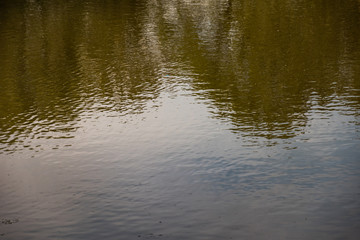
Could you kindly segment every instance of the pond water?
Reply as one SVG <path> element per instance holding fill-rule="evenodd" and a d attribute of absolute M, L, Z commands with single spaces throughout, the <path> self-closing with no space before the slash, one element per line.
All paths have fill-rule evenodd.
<path fill-rule="evenodd" d="M 0 7 L 0 239 L 97 239 L 190 239 L 360 239 L 360 2 L 356 0 L 339 1 L 267 0 L 244 1 L 221 0 L 91 0 L 80 1 L 2 0 Z"/>

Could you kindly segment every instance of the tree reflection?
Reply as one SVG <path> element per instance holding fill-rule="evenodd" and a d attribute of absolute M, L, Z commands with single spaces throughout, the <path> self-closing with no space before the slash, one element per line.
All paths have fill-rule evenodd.
<path fill-rule="evenodd" d="M 5 144 L 15 142 L 25 136 L 41 137 L 42 132 L 61 132 L 63 137 L 70 137 L 77 128 L 76 120 L 91 112 L 102 111 L 116 111 L 122 114 L 142 113 L 148 100 L 156 99 L 169 86 L 161 79 L 170 72 L 179 82 L 184 71 L 192 72 L 191 85 L 194 93 L 200 97 L 207 99 L 214 116 L 232 122 L 234 131 L 245 135 L 250 134 L 272 138 L 276 137 L 287 138 L 296 135 L 307 122 L 306 114 L 312 106 L 313 97 L 324 107 L 336 96 L 355 96 L 356 103 L 351 106 L 358 109 L 359 103 L 359 62 L 359 1 L 338 2 L 320 1 L 315 2 L 270 0 L 263 1 L 199 0 L 98 1 L 88 0 L 83 2 L 75 1 L 3 1 L 0 16 L 0 73 L 1 77 L 0 100 L 0 143 Z"/>
<path fill-rule="evenodd" d="M 307 119 L 306 114 L 313 105 L 311 102 L 315 99 L 324 107 L 336 96 L 359 94 L 348 89 L 358 89 L 359 72 L 359 32 L 357 25 L 359 18 L 359 7 L 357 1 L 349 1 L 345 4 L 323 2 L 309 3 L 298 1 L 287 2 L 274 0 L 268 1 L 235 2 L 231 1 L 174 1 L 164 7 L 162 18 L 180 25 L 176 30 L 177 35 L 169 37 L 160 45 L 179 45 L 173 55 L 181 55 L 183 62 L 187 62 L 199 76 L 192 84 L 205 99 L 210 99 L 216 117 L 232 120 L 234 127 L 234 131 L 268 138 L 279 137 L 285 138 L 292 137 L 306 125 Z M 166 14 L 172 9 L 177 9 L 177 14 Z M 169 15 L 174 17 L 169 20 Z"/>

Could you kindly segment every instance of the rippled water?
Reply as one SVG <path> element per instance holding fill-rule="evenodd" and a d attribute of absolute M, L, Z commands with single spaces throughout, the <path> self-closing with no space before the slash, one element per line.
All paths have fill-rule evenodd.
<path fill-rule="evenodd" d="M 255 1 L 207 0 L 92 0 L 80 1 L 2 0 L 0 7 L 0 239 L 315 239 L 360 239 L 360 2 L 355 0 L 341 1 L 260 0 Z"/>

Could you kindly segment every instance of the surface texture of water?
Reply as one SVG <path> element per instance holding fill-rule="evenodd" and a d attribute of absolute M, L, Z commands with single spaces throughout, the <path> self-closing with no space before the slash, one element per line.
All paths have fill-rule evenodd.
<path fill-rule="evenodd" d="M 249 1 L 215 0 L 92 0 L 80 1 L 2 0 L 0 7 L 0 239 L 169 239 L 173 240 L 184 239 L 360 239 L 360 2 L 355 0 L 342 1 L 262 0 Z"/>

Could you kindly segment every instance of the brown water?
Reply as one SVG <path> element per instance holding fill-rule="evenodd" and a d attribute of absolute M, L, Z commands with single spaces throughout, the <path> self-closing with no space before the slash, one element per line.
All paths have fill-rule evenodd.
<path fill-rule="evenodd" d="M 356 0 L 339 1 L 263 0 L 248 1 L 214 0 L 88 0 L 84 1 L 66 0 L 1 0 L 0 8 L 0 239 L 190 239 L 360 239 L 360 2 Z"/>

